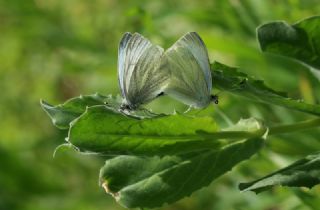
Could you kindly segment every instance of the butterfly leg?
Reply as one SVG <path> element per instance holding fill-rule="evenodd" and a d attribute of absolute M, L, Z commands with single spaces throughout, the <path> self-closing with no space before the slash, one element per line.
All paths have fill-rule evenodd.
<path fill-rule="evenodd" d="M 182 113 L 186 113 L 189 112 L 192 108 L 192 106 L 189 106 L 187 110 Z"/>

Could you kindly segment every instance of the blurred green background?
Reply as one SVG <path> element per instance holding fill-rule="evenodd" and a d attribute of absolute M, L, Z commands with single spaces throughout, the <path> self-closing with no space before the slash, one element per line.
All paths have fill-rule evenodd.
<path fill-rule="evenodd" d="M 98 186 L 98 172 L 104 161 L 101 157 L 84 156 L 72 151 L 61 152 L 53 159 L 53 152 L 56 146 L 64 142 L 66 132 L 55 128 L 39 105 L 40 97 L 54 104 L 62 103 L 71 97 L 98 92 L 102 94 L 119 94 L 117 79 L 117 53 L 118 43 L 123 33 L 128 31 L 141 33 L 155 43 L 167 48 L 182 35 L 190 31 L 197 31 L 202 37 L 208 48 L 211 61 L 215 60 L 233 66 L 238 66 L 246 73 L 265 80 L 268 85 L 275 89 L 287 91 L 291 97 L 301 98 L 310 103 L 316 103 L 320 100 L 319 82 L 302 65 L 276 56 L 261 54 L 255 35 L 256 27 L 268 21 L 285 20 L 291 23 L 320 12 L 319 0 L 273 0 L 267 1 L 245 0 L 163 0 L 159 1 L 73 0 L 0 0 L 0 129 L 0 209 L 8 210 L 15 209 L 37 210 L 44 209 L 60 209 L 64 210 L 79 209 L 125 209 L 120 206 Z M 237 189 L 237 183 L 241 181 L 249 181 L 286 165 L 298 158 L 320 149 L 319 128 L 302 133 L 275 136 L 268 139 L 265 149 L 250 160 L 244 163 L 209 186 L 174 204 L 161 208 L 168 210 L 194 210 L 263 209 L 267 210 L 298 209 L 311 209 L 317 200 L 313 196 L 320 192 L 317 187 L 310 191 L 277 188 L 257 196 L 253 193 L 240 193 Z M 201 113 L 214 116 L 222 127 L 241 118 L 256 117 L 263 119 L 270 125 L 308 119 L 309 115 L 277 107 L 257 103 L 222 92 L 220 92 L 220 104 L 216 107 L 211 106 Z M 165 97 L 151 103 L 148 107 L 156 111 L 169 113 L 176 109 L 184 111 L 186 107 L 178 102 Z"/>

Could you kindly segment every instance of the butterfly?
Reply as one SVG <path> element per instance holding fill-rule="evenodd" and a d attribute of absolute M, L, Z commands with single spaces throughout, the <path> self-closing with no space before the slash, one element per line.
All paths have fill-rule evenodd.
<path fill-rule="evenodd" d="M 162 59 L 163 64 L 169 71 L 170 77 L 170 81 L 164 92 L 171 97 L 176 99 L 191 107 L 200 109 L 208 106 L 211 102 L 218 103 L 218 95 L 211 95 L 212 85 L 212 79 L 207 49 L 203 41 L 196 32 L 189 32 L 183 36 L 166 51 Z"/>
<path fill-rule="evenodd" d="M 123 101 L 120 110 L 136 110 L 143 104 L 145 104 L 163 94 L 164 89 L 167 87 L 169 80 L 169 69 L 162 65 L 162 60 L 164 53 L 163 48 L 153 44 L 147 39 L 138 33 L 132 34 L 128 32 L 123 35 L 123 36 L 120 42 L 118 52 L 118 79 L 122 97 L 123 97 Z"/>

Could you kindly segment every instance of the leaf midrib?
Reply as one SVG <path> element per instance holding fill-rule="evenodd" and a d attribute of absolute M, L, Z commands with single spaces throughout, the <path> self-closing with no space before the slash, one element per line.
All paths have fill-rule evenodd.
<path fill-rule="evenodd" d="M 196 140 L 200 138 L 205 138 L 206 140 L 210 138 L 221 139 L 227 138 L 230 139 L 235 139 L 253 137 L 261 136 L 264 132 L 264 129 L 260 129 L 252 132 L 246 131 L 224 131 L 213 133 L 203 134 L 173 135 L 167 135 L 155 134 L 151 135 L 135 134 L 114 134 L 99 132 L 94 133 L 97 135 L 102 135 L 112 137 L 119 137 L 123 138 L 128 137 L 132 138 L 151 139 L 182 139 L 180 140 L 189 139 L 186 141 L 192 140 Z M 71 130 L 71 132 L 69 136 L 74 135 Z"/>

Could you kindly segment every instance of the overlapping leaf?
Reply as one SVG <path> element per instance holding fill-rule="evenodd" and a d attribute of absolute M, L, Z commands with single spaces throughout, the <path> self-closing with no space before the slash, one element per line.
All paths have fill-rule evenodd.
<path fill-rule="evenodd" d="M 119 111 L 120 105 L 121 107 L 122 99 L 118 96 L 110 96 L 112 95 L 105 96 L 97 93 L 92 95 L 82 95 L 78 97 L 72 98 L 66 101 L 65 103 L 54 106 L 42 100 L 41 99 L 40 103 L 43 109 L 48 115 L 51 119 L 54 125 L 61 129 L 70 129 L 70 123 L 77 118 L 87 110 L 85 108 L 98 105 L 103 105 L 114 111 Z M 141 108 L 130 112 L 131 117 L 144 118 L 148 118 L 158 116 L 158 115 L 149 111 L 145 109 Z"/>
<path fill-rule="evenodd" d="M 46 102 L 41 100 L 40 103 L 42 107 L 51 119 L 54 125 L 61 129 L 68 129 L 70 122 L 78 117 L 85 112 L 86 108 L 91 106 L 98 105 L 107 105 L 111 104 L 115 108 L 119 103 L 117 99 L 111 96 L 104 96 L 98 93 L 91 95 L 86 95 L 73 98 L 60 105 L 53 106 Z"/>
<path fill-rule="evenodd" d="M 257 80 L 237 70 L 237 68 L 229 67 L 220 63 L 216 62 L 211 65 L 213 80 L 213 84 L 216 88 L 230 92 L 237 95 L 249 98 L 250 100 L 254 100 L 259 102 L 276 105 L 300 111 L 320 116 L 320 105 L 307 104 L 299 100 L 288 98 L 284 92 L 276 91 L 266 86 L 262 80 Z"/>
<path fill-rule="evenodd" d="M 273 53 L 291 58 L 296 60 L 310 67 L 315 76 L 320 80 L 320 16 L 313 16 L 315 17 L 308 18 L 291 25 L 285 22 L 281 21 L 273 22 L 265 24 L 259 27 L 257 31 L 259 41 L 261 49 L 265 52 Z"/>
<path fill-rule="evenodd" d="M 289 166 L 275 172 L 255 181 L 247 183 L 241 183 L 239 186 L 240 190 L 246 191 L 250 190 L 258 193 L 262 191 L 267 190 L 277 185 L 293 187 L 308 187 L 310 188 L 320 183 L 320 153 L 316 154 L 310 155 L 302 159 L 297 161 Z"/>
<path fill-rule="evenodd" d="M 126 156 L 120 156 L 106 161 L 105 165 L 100 172 L 100 180 L 102 185 L 108 193 L 112 194 L 119 203 L 124 206 L 129 208 L 142 207 L 146 207 L 151 208 L 160 206 L 166 203 L 172 203 L 186 196 L 190 196 L 192 192 L 210 184 L 214 180 L 233 168 L 237 164 L 249 158 L 259 150 L 263 144 L 263 138 L 253 138 L 247 140 L 230 144 L 217 151 L 213 150 L 209 150 L 191 153 L 180 156 L 148 157 Z"/>

